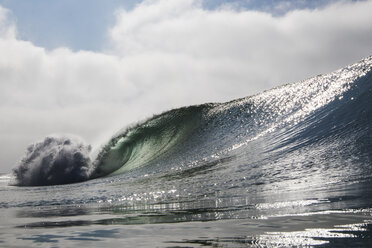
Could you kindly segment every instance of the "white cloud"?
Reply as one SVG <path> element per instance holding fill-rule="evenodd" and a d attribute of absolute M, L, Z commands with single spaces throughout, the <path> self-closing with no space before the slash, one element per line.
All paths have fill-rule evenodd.
<path fill-rule="evenodd" d="M 118 24 L 110 30 L 116 50 L 125 56 L 159 54 L 167 61 L 188 60 L 193 67 L 185 70 L 190 69 L 190 74 L 200 69 L 211 81 L 199 83 L 229 84 L 222 87 L 235 86 L 239 87 L 243 84 L 247 94 L 279 82 L 299 80 L 314 73 L 324 72 L 368 55 L 372 51 L 370 42 L 372 38 L 371 16 L 372 2 L 344 3 L 336 4 L 324 9 L 314 10 L 300 10 L 291 12 L 283 17 L 274 17 L 266 13 L 250 11 L 219 10 L 215 11 L 203 10 L 191 0 L 179 0 L 176 5 L 173 1 L 157 1 L 155 5 L 152 1 L 146 1 L 131 12 L 122 11 L 118 13 Z M 155 71 L 162 70 L 159 65 Z"/>
<path fill-rule="evenodd" d="M 281 17 L 274 17 L 266 13 L 228 8 L 205 11 L 197 0 L 161 1 L 145 1 L 130 11 L 118 10 L 116 23 L 109 32 L 111 40 L 107 50 L 101 53 L 84 51 L 74 52 L 65 47 L 50 51 L 16 38 L 16 28 L 9 18 L 9 12 L 0 6 L 0 141 L 0 171 L 9 169 L 23 152 L 27 144 L 52 132 L 67 132 L 81 135 L 91 142 L 102 136 L 110 135 L 113 127 L 118 128 L 124 123 L 130 123 L 149 115 L 178 106 L 213 101 L 224 101 L 253 94 L 280 84 L 300 80 L 316 74 L 328 72 L 372 54 L 372 1 L 350 3 L 343 2 L 321 9 L 292 11 Z"/>
<path fill-rule="evenodd" d="M 9 11 L 1 6 L 0 7 L 0 38 L 10 39 L 14 39 L 16 34 L 16 29 L 14 25 L 10 20 L 9 15 L 10 14 Z"/>

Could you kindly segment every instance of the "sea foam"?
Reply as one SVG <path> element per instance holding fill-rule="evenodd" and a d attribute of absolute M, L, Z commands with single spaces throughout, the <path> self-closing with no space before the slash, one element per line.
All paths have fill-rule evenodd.
<path fill-rule="evenodd" d="M 25 155 L 21 160 L 18 165 L 13 171 L 16 178 L 16 185 L 23 186 L 33 186 L 48 185 L 65 184 L 79 182 L 87 180 L 89 177 L 89 170 L 91 166 L 91 161 L 89 154 L 91 150 L 91 146 L 86 144 L 80 138 L 72 136 L 49 136 L 44 138 L 44 140 L 34 143 L 28 147 Z"/>

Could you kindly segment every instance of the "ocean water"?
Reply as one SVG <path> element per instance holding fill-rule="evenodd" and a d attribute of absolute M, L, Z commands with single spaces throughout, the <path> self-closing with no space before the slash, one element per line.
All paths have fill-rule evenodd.
<path fill-rule="evenodd" d="M 294 84 L 289 84 L 252 96 L 225 103 L 212 103 L 171 110 L 119 131 L 100 149 L 92 149 L 77 137 L 51 136 L 30 146 L 12 174 L 0 174 L 0 247 L 258 247 L 372 247 L 372 56 L 332 73 L 314 77 Z"/>

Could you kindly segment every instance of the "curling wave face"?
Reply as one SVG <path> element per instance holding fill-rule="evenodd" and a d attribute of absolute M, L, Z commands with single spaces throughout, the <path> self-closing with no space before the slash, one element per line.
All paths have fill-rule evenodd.
<path fill-rule="evenodd" d="M 293 84 L 288 84 L 254 96 L 240 99 L 225 103 L 213 103 L 176 109 L 155 116 L 143 122 L 120 131 L 108 142 L 91 162 L 89 156 L 90 147 L 75 139 L 48 137 L 43 141 L 29 147 L 26 155 L 14 171 L 19 185 L 44 185 L 72 183 L 102 177 L 129 174 L 133 177 L 151 174 L 167 174 L 168 178 L 178 177 L 196 168 L 207 169 L 221 163 L 227 166 L 233 161 L 232 172 L 252 168 L 248 174 L 255 180 L 262 181 L 279 180 L 270 168 L 280 162 L 280 170 L 295 172 L 303 176 L 312 171 L 316 174 L 321 173 L 331 173 L 337 170 L 348 171 L 350 178 L 354 176 L 360 178 L 362 172 L 370 172 L 369 166 L 372 158 L 372 135 L 371 126 L 372 114 L 370 100 L 372 96 L 372 56 L 359 62 L 329 74 L 319 76 Z M 315 169 L 313 164 L 324 164 L 322 160 L 333 165 Z M 290 166 L 289 159 L 298 161 Z M 358 168 L 348 168 L 356 164 Z"/>

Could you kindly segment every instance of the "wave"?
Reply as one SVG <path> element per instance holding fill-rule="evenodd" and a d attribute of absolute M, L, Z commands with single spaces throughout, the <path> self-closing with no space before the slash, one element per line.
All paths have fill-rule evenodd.
<path fill-rule="evenodd" d="M 143 166 L 150 162 L 167 155 L 171 153 L 174 148 L 185 141 L 200 126 L 203 114 L 210 106 L 208 105 L 200 105 L 171 110 L 171 111 L 158 115 L 144 122 L 133 127 L 128 128 L 121 131 L 110 140 L 103 148 L 96 158 L 94 165 L 95 169 L 92 175 L 92 178 L 119 174 L 129 170 Z"/>
<path fill-rule="evenodd" d="M 289 84 L 252 96 L 225 103 L 212 103 L 175 109 L 162 113 L 134 126 L 121 130 L 105 145 L 94 159 L 89 158 L 90 147 L 79 140 L 68 138 L 48 138 L 29 147 L 28 152 L 14 171 L 18 185 L 46 185 L 72 183 L 108 176 L 120 175 L 135 171 L 142 173 L 150 173 L 160 171 L 169 171 L 174 167 L 187 165 L 192 167 L 210 165 L 221 159 L 232 159 L 236 151 L 243 149 L 252 164 L 269 158 L 272 160 L 291 153 L 321 144 L 337 141 L 339 149 L 355 149 L 347 153 L 372 162 L 372 134 L 371 127 L 372 113 L 370 101 L 372 97 L 372 56 L 359 62 L 329 74 L 321 75 L 293 84 Z"/>

